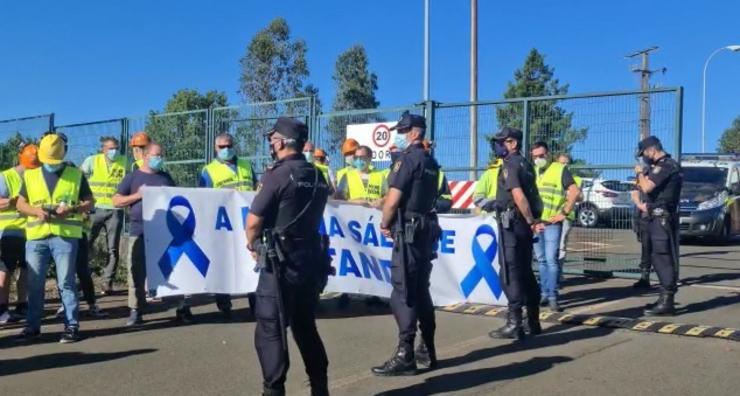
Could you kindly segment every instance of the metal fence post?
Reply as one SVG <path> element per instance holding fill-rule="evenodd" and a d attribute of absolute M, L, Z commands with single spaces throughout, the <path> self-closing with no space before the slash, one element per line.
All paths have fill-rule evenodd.
<path fill-rule="evenodd" d="M 529 136 L 529 105 L 530 101 L 526 97 L 523 101 L 523 111 L 522 128 L 522 132 L 523 136 L 521 149 L 522 153 L 526 153 L 528 148 Z"/>
<path fill-rule="evenodd" d="M 678 87 L 676 90 L 676 99 L 675 122 L 676 126 L 675 139 L 675 153 L 673 153 L 676 160 L 680 163 L 681 159 L 682 145 L 683 121 L 682 122 L 683 104 L 683 87 Z"/>
<path fill-rule="evenodd" d="M 55 113 L 51 113 L 49 116 L 49 131 L 51 132 L 55 131 Z"/>
<path fill-rule="evenodd" d="M 120 120 L 121 124 L 120 138 L 121 143 L 124 147 L 124 151 L 123 152 L 126 157 L 128 154 L 129 146 L 128 141 L 127 120 L 125 117 Z"/>

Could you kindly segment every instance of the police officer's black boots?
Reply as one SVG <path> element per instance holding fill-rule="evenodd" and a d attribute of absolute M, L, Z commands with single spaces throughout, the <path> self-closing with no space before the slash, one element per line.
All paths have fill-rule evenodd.
<path fill-rule="evenodd" d="M 285 390 L 284 388 L 280 389 L 273 389 L 264 387 L 263 390 L 262 396 L 285 396 L 286 394 Z"/>
<path fill-rule="evenodd" d="M 659 298 L 656 302 L 652 307 L 645 310 L 644 313 L 645 315 L 654 316 L 671 316 L 675 314 L 674 297 L 674 292 L 661 291 Z"/>
<path fill-rule="evenodd" d="M 507 321 L 504 326 L 496 330 L 489 332 L 489 336 L 492 338 L 521 340 L 525 338 L 524 330 L 522 324 L 522 308 L 516 309 L 509 308 L 507 315 Z"/>
<path fill-rule="evenodd" d="M 649 289 L 650 287 L 650 273 L 648 272 L 644 272 L 644 270 L 641 274 L 641 278 L 633 284 L 633 288 L 638 289 Z"/>
<path fill-rule="evenodd" d="M 423 340 L 421 341 L 415 351 L 415 356 L 416 362 L 419 367 L 432 370 L 437 368 L 438 364 L 436 354 L 436 349 L 434 345 L 433 338 L 431 341 Z"/>
<path fill-rule="evenodd" d="M 539 306 L 537 305 L 527 306 L 527 323 L 526 327 L 527 332 L 531 335 L 538 335 L 542 333 L 542 330 L 539 318 Z"/>
<path fill-rule="evenodd" d="M 413 346 L 402 344 L 397 349 L 393 356 L 381 366 L 372 367 L 372 372 L 377 376 L 396 376 L 415 375 L 417 371 L 416 361 L 414 355 Z"/>

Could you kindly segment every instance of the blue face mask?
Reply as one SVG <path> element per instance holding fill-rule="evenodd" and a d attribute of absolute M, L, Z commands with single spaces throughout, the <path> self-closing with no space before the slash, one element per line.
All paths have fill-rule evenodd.
<path fill-rule="evenodd" d="M 118 149 L 110 149 L 106 151 L 106 155 L 108 159 L 112 160 L 116 159 L 115 158 L 118 154 Z"/>
<path fill-rule="evenodd" d="M 148 162 L 149 167 L 153 170 L 155 171 L 159 171 L 162 167 L 163 163 L 163 160 L 161 156 L 151 156 L 153 157 L 149 157 Z"/>
<path fill-rule="evenodd" d="M 403 151 L 409 146 L 409 144 L 406 138 L 406 135 L 397 133 L 395 136 L 394 141 L 395 146 L 400 150 Z"/>
<path fill-rule="evenodd" d="M 220 160 L 225 161 L 232 159 L 235 155 L 235 150 L 232 148 L 225 147 L 227 148 L 222 148 L 218 150 L 217 155 Z"/>
<path fill-rule="evenodd" d="M 508 150 L 506 148 L 503 143 L 497 141 L 493 143 L 492 147 L 496 157 L 499 158 L 507 157 L 505 156 L 508 154 Z"/>
<path fill-rule="evenodd" d="M 59 164 L 53 165 L 44 163 L 43 165 L 42 163 L 44 170 L 46 170 L 48 172 L 54 173 L 58 171 L 63 168 L 64 164 Z"/>
<path fill-rule="evenodd" d="M 354 168 L 358 170 L 362 170 L 366 169 L 367 163 L 364 159 L 359 158 L 355 158 L 353 164 Z"/>
<path fill-rule="evenodd" d="M 309 151 L 303 153 L 305 158 L 307 162 L 313 162 L 314 158 L 313 157 L 313 153 Z"/>

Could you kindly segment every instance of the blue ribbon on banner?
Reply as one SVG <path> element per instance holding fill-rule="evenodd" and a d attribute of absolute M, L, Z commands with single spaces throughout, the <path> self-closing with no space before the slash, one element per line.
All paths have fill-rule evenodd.
<path fill-rule="evenodd" d="M 460 285 L 466 299 L 472 292 L 483 278 L 497 299 L 501 296 L 502 290 L 498 276 L 493 267 L 493 260 L 497 253 L 498 242 L 492 226 L 485 224 L 478 227 L 472 241 L 472 253 L 474 261 L 474 265 L 462 281 Z M 490 235 L 493 239 L 489 246 L 484 250 L 478 242 L 479 235 Z"/>
<path fill-rule="evenodd" d="M 166 216 L 166 222 L 173 239 L 165 252 L 158 262 L 159 267 L 167 281 L 178 261 L 184 253 L 191 261 L 202 275 L 204 277 L 206 276 L 210 262 L 205 254 L 193 239 L 196 224 L 194 212 L 191 205 L 187 199 L 182 196 L 175 196 L 170 201 Z M 189 211 L 185 221 L 181 224 L 173 211 L 174 207 L 184 207 Z"/>

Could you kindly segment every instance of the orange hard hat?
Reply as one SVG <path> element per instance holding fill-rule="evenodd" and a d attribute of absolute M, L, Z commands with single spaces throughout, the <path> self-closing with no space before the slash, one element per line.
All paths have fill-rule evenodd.
<path fill-rule="evenodd" d="M 19 160 L 19 164 L 26 169 L 32 169 L 37 168 L 41 165 L 38 159 L 38 147 L 34 144 L 25 144 L 22 148 L 18 156 Z"/>
<path fill-rule="evenodd" d="M 345 140 L 342 146 L 342 154 L 345 156 L 353 154 L 359 148 L 359 144 L 355 139 L 351 138 Z"/>
<path fill-rule="evenodd" d="M 142 131 L 138 132 L 136 132 L 132 137 L 130 142 L 130 146 L 133 147 L 140 147 L 147 146 L 150 142 L 151 141 L 149 136 L 146 132 Z"/>
<path fill-rule="evenodd" d="M 325 158 L 327 157 L 327 153 L 324 150 L 320 148 L 316 148 L 313 153 L 313 156 L 316 158 L 321 158 L 321 157 Z"/>

